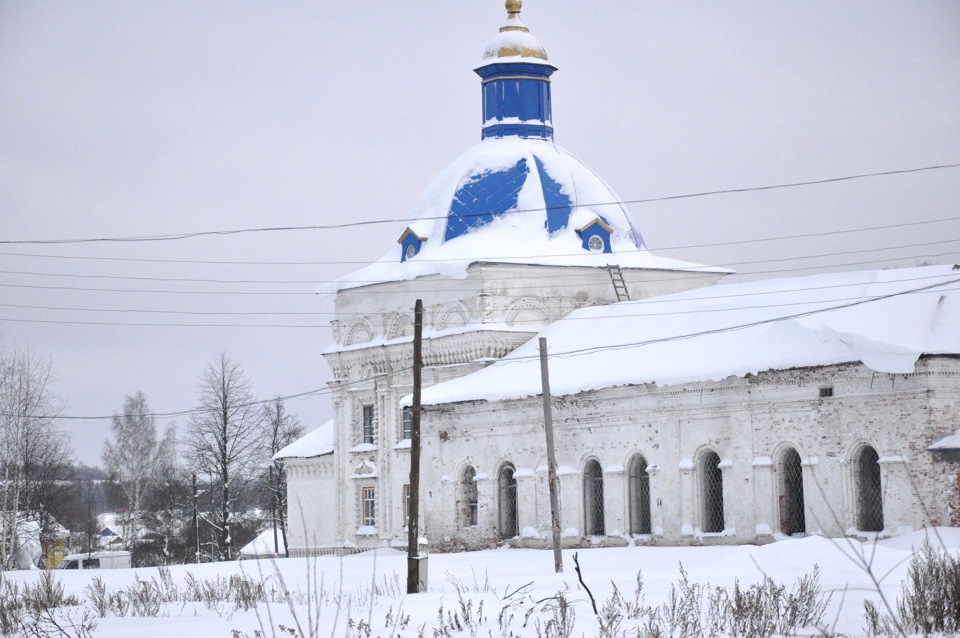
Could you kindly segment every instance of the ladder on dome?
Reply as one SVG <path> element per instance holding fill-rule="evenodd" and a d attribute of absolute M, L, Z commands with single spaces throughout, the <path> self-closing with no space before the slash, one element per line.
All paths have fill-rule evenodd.
<path fill-rule="evenodd" d="M 617 301 L 630 301 L 629 291 L 628 290 L 623 275 L 621 267 L 618 265 L 612 265 L 608 264 L 607 269 L 609 274 L 617 297 Z"/>

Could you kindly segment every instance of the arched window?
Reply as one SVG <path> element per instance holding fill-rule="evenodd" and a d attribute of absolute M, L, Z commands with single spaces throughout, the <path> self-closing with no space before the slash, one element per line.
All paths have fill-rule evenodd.
<path fill-rule="evenodd" d="M 628 467 L 628 496 L 629 518 L 629 534 L 651 534 L 650 487 L 646 460 L 642 455 L 636 454 L 631 460 Z"/>
<path fill-rule="evenodd" d="M 461 519 L 464 527 L 468 527 L 477 525 L 478 492 L 476 480 L 476 470 L 471 466 L 467 466 L 464 470 L 461 479 Z"/>
<path fill-rule="evenodd" d="M 801 459 L 797 451 L 790 446 L 781 454 L 777 467 L 778 495 L 780 530 L 783 534 L 792 535 L 805 533 L 806 529 L 804 505 L 803 476 Z"/>
<path fill-rule="evenodd" d="M 605 535 L 604 512 L 604 490 L 602 470 L 599 463 L 596 459 L 592 459 L 585 465 L 583 477 L 584 491 L 585 531 L 588 536 Z"/>
<path fill-rule="evenodd" d="M 858 530 L 863 531 L 878 532 L 884 529 L 883 510 L 883 499 L 880 468 L 878 454 L 874 448 L 868 445 L 860 450 L 855 459 L 855 487 L 857 495 L 857 503 L 856 522 Z"/>
<path fill-rule="evenodd" d="M 712 451 L 707 451 L 702 455 L 699 468 L 702 505 L 702 531 L 708 533 L 717 533 L 724 531 L 724 512 L 722 471 L 719 467 L 720 460 L 718 454 Z"/>
<path fill-rule="evenodd" d="M 502 467 L 498 476 L 499 510 L 499 523 L 500 537 L 505 539 L 514 537 L 518 535 L 518 518 L 517 485 L 515 474 L 515 469 L 512 465 L 508 464 Z"/>

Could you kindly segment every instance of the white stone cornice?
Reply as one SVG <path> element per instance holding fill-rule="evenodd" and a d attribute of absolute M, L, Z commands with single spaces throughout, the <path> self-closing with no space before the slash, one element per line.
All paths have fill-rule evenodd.
<path fill-rule="evenodd" d="M 479 330 L 465 333 L 435 337 L 425 340 L 422 355 L 424 366 L 431 367 L 464 364 L 480 360 L 498 360 L 528 340 L 534 333 L 487 330 Z M 369 347 L 329 352 L 325 353 L 324 357 L 339 379 L 356 377 L 356 370 L 370 365 L 371 372 L 377 374 L 390 374 L 405 373 L 412 355 L 412 343 L 401 343 L 373 345 Z"/>

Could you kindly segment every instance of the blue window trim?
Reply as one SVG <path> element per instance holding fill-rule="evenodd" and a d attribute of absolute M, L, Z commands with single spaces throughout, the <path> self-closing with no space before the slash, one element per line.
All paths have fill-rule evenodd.
<path fill-rule="evenodd" d="M 582 246 L 584 250 L 590 251 L 589 244 L 591 237 L 598 236 L 604 243 L 603 253 L 612 253 L 611 240 L 613 228 L 602 219 L 598 217 L 576 231 L 582 242 Z"/>
<path fill-rule="evenodd" d="M 407 227 L 404 232 L 397 241 L 401 247 L 401 262 L 406 262 L 408 250 L 411 245 L 414 249 L 413 256 L 419 253 L 422 248 L 423 242 L 425 242 L 427 238 L 418 236 L 411 228 Z"/>

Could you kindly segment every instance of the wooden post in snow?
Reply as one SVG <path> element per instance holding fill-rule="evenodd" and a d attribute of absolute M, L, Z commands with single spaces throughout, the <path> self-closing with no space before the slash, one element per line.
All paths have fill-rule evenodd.
<path fill-rule="evenodd" d="M 548 462 L 548 475 L 552 528 L 553 551 L 556 573 L 563 573 L 561 546 L 558 493 L 554 439 L 549 381 L 546 337 L 540 337 L 539 341 L 544 419 Z"/>
<path fill-rule="evenodd" d="M 192 495 L 193 517 L 193 524 L 196 537 L 195 562 L 199 565 L 201 556 L 200 549 L 199 525 L 197 499 L 198 494 L 197 491 L 196 474 L 192 473 Z"/>
<path fill-rule="evenodd" d="M 422 344 L 422 300 L 418 299 L 415 305 L 413 352 L 413 395 L 411 427 L 410 475 L 408 508 L 409 512 L 408 531 L 408 561 L 407 594 L 419 593 L 426 588 L 426 557 L 419 556 L 419 490 L 420 468 L 420 431 Z"/>

